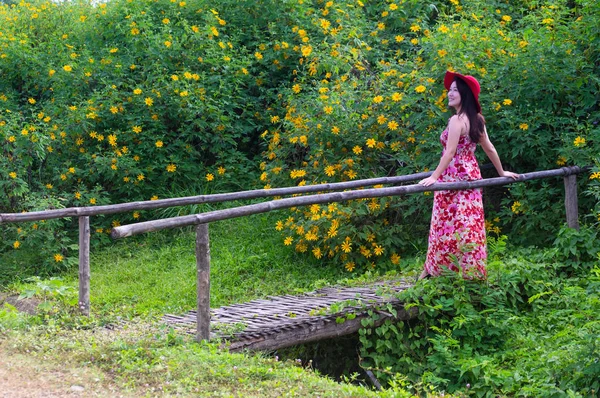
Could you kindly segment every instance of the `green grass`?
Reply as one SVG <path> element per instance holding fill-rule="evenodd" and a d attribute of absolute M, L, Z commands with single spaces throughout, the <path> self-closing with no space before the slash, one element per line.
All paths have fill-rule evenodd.
<path fill-rule="evenodd" d="M 95 311 L 115 310 L 119 306 L 126 313 L 137 315 L 152 312 L 182 312 L 196 307 L 196 279 L 195 234 L 192 230 L 157 233 L 118 242 L 91 254 L 91 301 Z M 292 248 L 283 246 L 281 238 L 274 230 L 275 215 L 256 215 L 248 217 L 214 223 L 209 226 L 211 255 L 211 308 L 246 301 L 270 295 L 288 294 L 309 290 L 321 284 L 333 282 L 350 274 L 341 268 L 335 268 L 297 255 Z M 76 283 L 76 275 L 73 271 L 70 275 L 72 285 Z"/>

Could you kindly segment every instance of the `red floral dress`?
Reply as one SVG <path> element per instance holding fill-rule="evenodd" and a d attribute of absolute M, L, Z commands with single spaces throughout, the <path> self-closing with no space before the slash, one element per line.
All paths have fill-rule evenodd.
<path fill-rule="evenodd" d="M 486 278 L 487 274 L 485 264 L 487 258 L 485 224 L 481 189 L 457 191 L 435 191 L 434 200 L 425 268 L 430 275 L 437 276 L 446 268 L 457 271 L 459 265 L 462 269 L 466 278 Z M 442 175 L 438 178 L 437 182 L 450 182 L 476 180 L 481 179 L 481 173 L 475 155 L 476 143 L 472 142 L 468 134 L 460 136 L 455 155 Z M 442 134 L 440 139 L 445 151 L 448 138 L 447 128 Z"/>

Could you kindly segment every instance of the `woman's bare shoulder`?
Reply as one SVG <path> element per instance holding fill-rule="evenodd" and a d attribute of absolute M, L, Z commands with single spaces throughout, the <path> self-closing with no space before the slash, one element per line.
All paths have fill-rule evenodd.
<path fill-rule="evenodd" d="M 467 134 L 468 130 L 469 120 L 467 116 L 465 115 L 458 115 L 456 114 L 451 117 L 448 122 L 448 128 L 453 128 L 458 129 L 461 133 L 461 135 Z"/>

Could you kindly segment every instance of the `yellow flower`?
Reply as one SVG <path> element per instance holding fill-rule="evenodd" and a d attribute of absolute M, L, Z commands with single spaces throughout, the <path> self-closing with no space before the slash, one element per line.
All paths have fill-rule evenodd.
<path fill-rule="evenodd" d="M 351 242 L 347 240 L 342 243 L 341 248 L 344 253 L 349 253 L 352 251 Z"/>
<path fill-rule="evenodd" d="M 392 3 L 391 5 L 390 3 L 389 9 L 393 11 L 398 9 L 398 5 L 394 3 Z"/>
<path fill-rule="evenodd" d="M 352 150 L 354 154 L 359 155 L 363 152 L 362 148 L 359 146 L 354 146 Z"/>
<path fill-rule="evenodd" d="M 299 93 L 301 90 L 301 86 L 299 84 L 295 84 L 292 88 L 292 91 L 295 93 Z"/>
<path fill-rule="evenodd" d="M 13 243 L 13 247 L 14 249 L 18 249 L 20 246 L 21 244 L 18 240 Z"/>
<path fill-rule="evenodd" d="M 170 163 L 172 164 L 167 165 L 166 169 L 167 171 L 167 172 L 171 173 L 175 172 L 177 167 L 175 166 L 177 165 Z"/>
<path fill-rule="evenodd" d="M 384 252 L 385 249 L 381 246 L 379 245 L 375 245 L 374 252 L 376 256 L 381 256 Z"/>
<path fill-rule="evenodd" d="M 35 105 L 36 101 L 34 98 L 30 98 L 29 97 L 28 102 L 33 105 L 34 103 Z"/>
<path fill-rule="evenodd" d="M 393 93 L 395 94 L 392 94 L 391 98 L 394 102 L 398 102 L 398 101 L 402 100 L 402 94 L 398 93 Z"/>
<path fill-rule="evenodd" d="M 331 114 L 333 112 L 333 108 L 330 106 L 325 106 L 323 109 L 326 114 Z"/>
<path fill-rule="evenodd" d="M 169 24 L 170 22 L 171 21 L 167 18 L 164 18 L 162 21 L 163 24 Z"/>
<path fill-rule="evenodd" d="M 325 168 L 325 173 L 327 176 L 331 176 L 335 175 L 335 169 L 334 167 L 330 165 Z"/>
<path fill-rule="evenodd" d="M 523 130 L 528 130 L 529 127 L 527 123 L 521 123 L 519 126 L 520 129 Z"/>
<path fill-rule="evenodd" d="M 284 226 L 284 225 L 283 221 L 279 220 L 276 223 L 275 229 L 278 231 L 279 231 L 283 230 Z"/>
<path fill-rule="evenodd" d="M 442 33 L 447 33 L 449 30 L 449 28 L 443 24 L 439 26 L 438 31 L 440 31 Z"/>
<path fill-rule="evenodd" d="M 284 245 L 288 246 L 292 244 L 293 242 L 293 237 L 289 236 L 287 236 L 284 240 Z"/>
<path fill-rule="evenodd" d="M 404 41 L 404 37 L 400 35 L 396 35 L 398 36 L 395 36 L 395 40 L 396 42 L 400 42 Z"/>
<path fill-rule="evenodd" d="M 136 133 L 140 133 L 142 131 L 142 127 L 140 126 L 133 126 L 132 129 L 133 132 Z"/>
<path fill-rule="evenodd" d="M 263 55 L 259 52 L 255 52 L 255 54 L 254 54 L 256 59 L 261 60 L 259 59 L 263 59 Z"/>
<path fill-rule="evenodd" d="M 148 97 L 146 97 L 145 100 L 145 104 L 150 107 L 151 106 L 152 106 L 154 102 L 152 98 Z"/>
<path fill-rule="evenodd" d="M 130 32 L 132 36 L 133 35 L 137 35 L 141 32 L 140 31 L 139 29 L 134 27 L 135 28 L 132 28 Z"/>
<path fill-rule="evenodd" d="M 218 174 L 221 175 L 225 174 L 226 170 L 224 167 L 220 166 L 217 170 Z"/>
<path fill-rule="evenodd" d="M 563 156 L 559 156 L 556 162 L 556 163 L 558 166 L 562 166 L 566 164 L 567 159 Z"/>
<path fill-rule="evenodd" d="M 209 182 L 214 180 L 214 175 L 210 173 L 206 174 L 206 177 L 205 177 L 208 182 L 209 180 Z"/>
<path fill-rule="evenodd" d="M 590 175 L 589 179 L 600 179 L 600 172 L 595 172 Z"/>
<path fill-rule="evenodd" d="M 512 212 L 516 214 L 518 214 L 522 212 L 521 208 L 521 204 L 519 201 L 515 201 L 511 207 Z"/>
<path fill-rule="evenodd" d="M 388 128 L 393 131 L 394 129 L 395 131 L 398 127 L 399 126 L 397 122 L 393 121 L 389 121 L 391 122 L 388 122 Z"/>
<path fill-rule="evenodd" d="M 154 195 L 149 199 L 152 201 L 158 200 L 160 198 L 156 195 Z"/>
<path fill-rule="evenodd" d="M 400 260 L 400 256 L 395 253 L 393 253 L 390 258 L 390 260 L 392 263 L 392 264 L 396 265 L 398 264 Z"/>
<path fill-rule="evenodd" d="M 138 219 L 140 217 L 140 213 L 136 211 L 137 212 L 133 212 L 132 216 L 134 219 Z"/>
<path fill-rule="evenodd" d="M 17 175 L 16 172 L 10 172 L 9 175 L 10 178 L 15 179 L 16 179 Z"/>
<path fill-rule="evenodd" d="M 510 16 L 506 15 L 504 15 L 503 17 L 502 15 L 502 20 L 505 22 L 510 22 L 512 18 Z"/>
<path fill-rule="evenodd" d="M 508 99 L 504 99 L 503 101 L 503 105 L 508 106 L 512 104 L 512 100 Z"/>
<path fill-rule="evenodd" d="M 585 138 L 579 136 L 574 140 L 574 144 L 576 147 L 580 147 L 585 146 L 586 142 Z"/>
<path fill-rule="evenodd" d="M 112 48 L 108 51 L 111 53 L 114 53 L 118 52 L 118 48 Z"/>
<path fill-rule="evenodd" d="M 426 87 L 422 85 L 420 85 L 416 87 L 415 90 L 418 93 L 422 93 L 426 91 Z"/>
<path fill-rule="evenodd" d="M 312 250 L 313 255 L 318 259 L 320 259 L 323 255 L 320 248 L 318 247 L 317 247 Z"/>
<path fill-rule="evenodd" d="M 180 91 L 180 96 L 183 97 L 185 97 L 189 95 L 189 92 L 187 91 L 182 91 L 181 93 Z"/>
<path fill-rule="evenodd" d="M 172 46 L 172 42 L 167 40 L 167 41 L 164 42 L 165 47 L 170 48 Z"/>
<path fill-rule="evenodd" d="M 354 179 L 357 175 L 357 173 L 355 171 L 351 170 L 347 170 L 346 172 L 345 170 L 345 174 L 349 177 L 347 178 Z"/>
<path fill-rule="evenodd" d="M 219 36 L 219 33 L 217 29 L 215 28 L 217 27 L 212 27 L 210 28 L 213 35 L 215 36 Z"/>
<path fill-rule="evenodd" d="M 54 75 L 56 72 L 55 70 L 51 69 L 48 73 L 50 77 Z"/>
<path fill-rule="evenodd" d="M 380 207 L 379 203 L 377 202 L 377 198 L 376 200 L 375 198 L 371 200 L 368 205 L 368 208 L 372 211 L 378 210 Z"/>
<path fill-rule="evenodd" d="M 366 142 L 367 147 L 372 148 L 374 148 L 376 144 L 377 143 L 375 139 L 372 138 L 368 138 Z"/>
<path fill-rule="evenodd" d="M 137 180 L 139 181 L 143 181 L 145 177 L 143 174 L 138 174 L 137 176 Z"/>
<path fill-rule="evenodd" d="M 53 185 L 49 183 L 44 186 L 48 189 L 53 189 Z"/>
<path fill-rule="evenodd" d="M 344 266 L 347 271 L 352 272 L 355 268 L 355 263 L 353 262 L 347 262 Z"/>
<path fill-rule="evenodd" d="M 383 100 L 383 96 L 379 96 L 381 95 L 374 97 L 373 100 L 374 103 L 381 103 Z"/>
<path fill-rule="evenodd" d="M 69 65 L 65 65 L 64 67 L 63 65 L 63 70 L 67 72 L 71 72 L 72 71 L 72 67 Z"/>
<path fill-rule="evenodd" d="M 290 177 L 294 179 L 297 178 L 301 178 L 305 176 L 306 175 L 306 171 L 304 170 L 299 170 L 295 169 L 290 172 Z"/>
<path fill-rule="evenodd" d="M 301 52 L 304 57 L 308 57 L 311 54 L 312 50 L 312 46 L 308 45 L 304 45 L 302 46 L 301 47 Z"/>
<path fill-rule="evenodd" d="M 54 255 L 54 258 L 55 262 L 62 262 L 64 258 L 62 255 L 57 253 L 57 254 Z"/>

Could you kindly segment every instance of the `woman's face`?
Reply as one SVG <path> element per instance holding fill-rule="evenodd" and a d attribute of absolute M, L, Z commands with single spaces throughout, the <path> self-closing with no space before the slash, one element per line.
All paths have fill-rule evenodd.
<path fill-rule="evenodd" d="M 448 91 L 448 105 L 458 110 L 460 108 L 461 102 L 461 97 L 456 85 L 456 82 L 452 82 L 452 83 L 449 90 Z"/>

